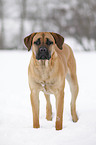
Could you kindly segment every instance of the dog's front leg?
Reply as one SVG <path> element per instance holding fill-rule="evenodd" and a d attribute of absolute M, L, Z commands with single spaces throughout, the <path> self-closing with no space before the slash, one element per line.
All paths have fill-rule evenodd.
<path fill-rule="evenodd" d="M 39 92 L 36 90 L 32 90 L 30 96 L 32 106 L 33 116 L 33 128 L 39 128 L 40 127 L 39 124 Z"/>
<path fill-rule="evenodd" d="M 64 100 L 64 89 L 61 90 L 61 91 L 57 93 L 56 98 L 56 111 L 57 109 L 56 116 L 56 127 L 55 125 L 56 129 L 57 130 L 61 130 L 62 128 L 63 112 Z"/>
<path fill-rule="evenodd" d="M 46 119 L 48 120 L 52 120 L 52 107 L 50 101 L 50 95 L 46 94 L 44 94 L 46 99 Z"/>

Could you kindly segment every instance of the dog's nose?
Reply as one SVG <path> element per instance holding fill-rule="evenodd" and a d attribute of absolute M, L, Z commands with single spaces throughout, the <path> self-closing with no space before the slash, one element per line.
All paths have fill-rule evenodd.
<path fill-rule="evenodd" d="M 41 52 L 47 52 L 47 48 L 45 47 L 40 47 L 39 50 Z"/>

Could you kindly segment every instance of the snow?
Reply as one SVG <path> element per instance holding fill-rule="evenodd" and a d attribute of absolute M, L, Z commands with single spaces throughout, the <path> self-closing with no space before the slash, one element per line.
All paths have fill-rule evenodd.
<path fill-rule="evenodd" d="M 51 100 L 53 111 L 53 120 L 48 122 L 45 118 L 45 112 L 46 104 L 44 96 L 42 92 L 40 92 L 40 129 L 32 129 L 32 111 L 30 101 L 30 92 L 28 84 L 28 79 L 27 70 L 29 62 L 31 56 L 31 52 L 23 51 L 0 51 L 0 145 L 27 145 L 25 144 L 32 145 L 69 145 L 95 145 L 96 143 L 96 52 L 86 52 L 88 53 L 82 52 L 75 52 L 75 56 L 77 65 L 77 72 L 79 84 L 79 93 L 77 101 L 77 112 L 79 117 L 79 121 L 77 123 L 73 123 L 71 119 L 70 110 L 70 98 L 71 100 L 70 93 L 68 83 L 66 82 L 65 94 L 64 109 L 63 128 L 60 132 L 55 130 L 55 119 L 56 115 L 55 104 L 55 97 L 51 94 Z"/>

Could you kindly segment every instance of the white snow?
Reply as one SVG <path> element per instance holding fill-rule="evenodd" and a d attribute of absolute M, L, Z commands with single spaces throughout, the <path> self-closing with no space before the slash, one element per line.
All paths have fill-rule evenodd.
<path fill-rule="evenodd" d="M 40 92 L 40 129 L 32 129 L 32 113 L 30 101 L 30 92 L 28 84 L 28 79 L 27 70 L 29 62 L 31 56 L 31 52 L 23 51 L 0 51 L 0 145 L 57 145 L 96 145 L 96 52 L 86 52 L 88 53 L 80 52 L 75 52 L 75 56 L 77 64 L 77 72 L 79 84 L 79 93 L 77 101 L 77 112 L 79 117 L 79 121 L 77 123 L 73 123 L 71 119 L 70 110 L 70 99 L 71 99 L 69 87 L 67 81 L 66 83 L 65 94 L 63 126 L 63 128 L 60 132 L 55 130 L 55 119 L 56 115 L 55 104 L 55 97 L 51 94 L 51 100 L 53 111 L 53 121 L 48 121 L 45 119 L 46 105 L 45 99 L 42 92 Z"/>

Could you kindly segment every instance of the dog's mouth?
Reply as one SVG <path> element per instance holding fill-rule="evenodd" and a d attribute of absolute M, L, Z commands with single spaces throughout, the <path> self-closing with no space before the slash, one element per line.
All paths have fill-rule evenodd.
<path fill-rule="evenodd" d="M 36 59 L 39 60 L 49 60 L 51 58 L 51 54 L 45 46 L 43 46 L 39 48 L 37 54 L 36 55 Z"/>
<path fill-rule="evenodd" d="M 48 60 L 52 57 L 51 56 L 41 55 L 39 59 L 40 60 Z"/>
<path fill-rule="evenodd" d="M 52 57 L 50 56 L 41 55 L 40 57 L 36 56 L 36 59 L 39 60 L 48 60 Z"/>
<path fill-rule="evenodd" d="M 47 54 L 37 54 L 36 57 L 37 60 L 50 60 L 51 56 L 49 53 Z"/>
<path fill-rule="evenodd" d="M 40 59 L 43 60 L 47 59 L 47 56 L 42 55 L 41 57 L 40 55 Z"/>

